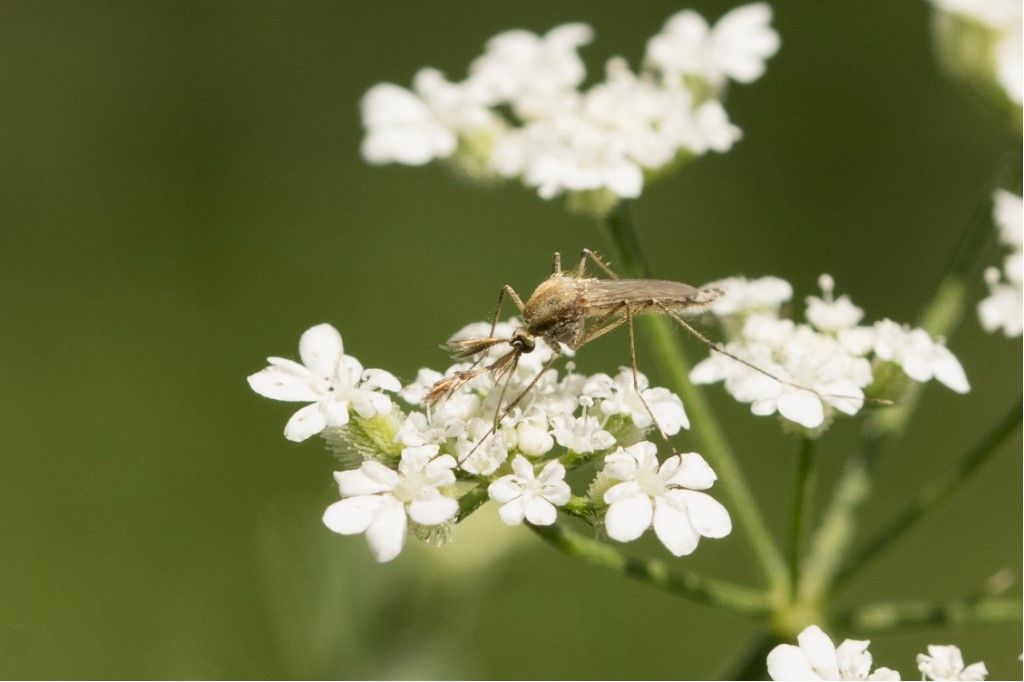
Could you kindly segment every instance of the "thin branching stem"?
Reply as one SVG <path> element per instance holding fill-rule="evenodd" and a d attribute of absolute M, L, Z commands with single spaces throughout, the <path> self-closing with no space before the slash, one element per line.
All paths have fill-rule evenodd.
<path fill-rule="evenodd" d="M 834 620 L 835 626 L 862 635 L 867 635 L 894 630 L 918 627 L 955 626 L 1021 622 L 1021 600 L 1016 597 L 991 597 L 939 603 L 933 602 L 893 602 L 864 605 L 837 614 Z"/>
<path fill-rule="evenodd" d="M 650 315 L 638 318 L 637 323 L 643 327 L 671 387 L 682 399 L 691 421 L 690 433 L 697 445 L 719 475 L 719 482 L 730 499 L 732 512 L 753 550 L 771 586 L 776 589 L 785 589 L 788 577 L 785 561 L 769 530 L 737 463 L 736 458 L 703 394 L 689 380 L 690 365 L 684 354 L 676 331 L 664 316 Z M 621 202 L 604 222 L 605 231 L 620 269 L 627 277 L 649 277 L 650 273 L 640 246 L 640 242 L 630 217 L 628 202 Z"/>
<path fill-rule="evenodd" d="M 800 578 L 802 533 L 808 487 L 811 471 L 813 464 L 816 439 L 804 435 L 801 439 L 797 463 L 790 523 L 790 536 L 789 559 L 791 592 L 795 595 Z"/>
<path fill-rule="evenodd" d="M 910 381 L 894 406 L 875 411 L 865 420 L 860 451 L 849 459 L 810 548 L 800 589 L 802 599 L 819 602 L 831 588 L 834 579 L 853 545 L 859 513 L 872 493 L 875 469 L 886 454 L 894 451 L 919 403 L 922 385 Z M 1016 183 L 1020 178 L 1019 141 L 996 173 L 953 254 L 933 297 L 919 315 L 919 325 L 933 336 L 948 337 L 955 331 L 962 318 L 969 289 L 979 281 L 979 274 L 985 262 L 986 247 L 991 243 L 994 233 L 992 222 L 992 190 L 1005 184 L 1011 177 Z"/>
<path fill-rule="evenodd" d="M 940 505 L 961 486 L 971 479 L 994 454 L 1000 451 L 1000 446 L 1020 427 L 1022 416 L 1022 404 L 1019 400 L 996 425 L 962 458 L 957 466 L 950 469 L 919 492 L 900 514 L 852 553 L 850 559 L 835 576 L 834 587 L 838 587 L 868 563 L 879 553 L 900 537 L 930 510 Z"/>
<path fill-rule="evenodd" d="M 720 607 L 753 617 L 761 617 L 769 612 L 770 604 L 766 594 L 746 587 L 707 577 L 696 573 L 670 570 L 661 560 L 646 560 L 626 556 L 610 545 L 585 537 L 559 524 L 548 526 L 529 526 L 536 534 L 568 556 L 600 566 L 692 601 Z"/>

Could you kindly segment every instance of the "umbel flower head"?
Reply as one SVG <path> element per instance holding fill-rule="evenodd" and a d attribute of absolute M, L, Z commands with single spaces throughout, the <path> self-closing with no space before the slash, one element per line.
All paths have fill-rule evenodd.
<path fill-rule="evenodd" d="M 987 668 L 983 662 L 978 662 L 965 666 L 962 654 L 959 648 L 953 645 L 928 645 L 928 654 L 917 654 L 917 665 L 924 678 L 931 680 L 984 680 L 988 674 Z"/>
<path fill-rule="evenodd" d="M 670 552 L 677 556 L 687 555 L 696 550 L 700 537 L 721 538 L 730 533 L 732 526 L 729 514 L 721 504 L 703 491 L 712 486 L 717 477 L 704 459 L 697 453 L 677 454 L 658 464 L 657 447 L 651 442 L 644 441 L 625 448 L 620 448 L 605 458 L 605 465 L 601 477 L 610 485 L 601 498 L 608 505 L 604 523 L 609 537 L 622 542 L 637 540 L 649 528 L 653 527 L 655 534 Z"/>
<path fill-rule="evenodd" d="M 1018 106 L 1015 118 L 1018 126 L 1024 88 L 1024 75 L 1022 27 L 1023 12 L 1020 0 L 931 0 L 936 10 L 936 29 L 940 49 L 949 66 L 965 79 L 978 84 L 992 84 L 1002 92 L 1006 99 Z"/>
<path fill-rule="evenodd" d="M 1021 197 L 1005 190 L 998 190 L 994 196 L 994 221 L 999 229 L 1000 242 L 1011 251 L 1004 259 L 1002 268 L 991 267 L 986 270 L 985 279 L 990 294 L 978 304 L 978 313 L 981 325 L 988 332 L 1002 331 L 1007 338 L 1019 337 L 1024 329 L 1022 314 L 1024 295 L 1022 291 L 1022 271 L 1024 267 L 1024 257 L 1021 252 L 1024 241 L 1024 209 Z"/>
<path fill-rule="evenodd" d="M 873 657 L 868 650 L 870 642 L 866 640 L 844 640 L 837 648 L 828 636 L 817 625 L 810 625 L 797 636 L 798 645 L 779 644 L 767 656 L 767 669 L 772 680 L 900 680 L 899 673 L 888 668 L 878 668 L 872 672 Z"/>
<path fill-rule="evenodd" d="M 779 49 L 779 37 L 771 27 L 771 8 L 763 2 L 732 9 L 712 27 L 698 14 L 687 9 L 671 17 L 660 32 L 649 40 L 642 68 L 634 72 L 625 59 L 616 56 L 607 62 L 604 80 L 581 90 L 587 72 L 577 50 L 593 39 L 591 27 L 577 22 L 556 27 L 542 36 L 519 29 L 498 34 L 486 42 L 485 52 L 470 63 L 466 79 L 453 83 L 435 69 L 424 68 L 414 76 L 412 91 L 386 82 L 370 88 L 360 104 L 366 133 L 362 147 L 363 156 L 370 164 L 397 163 L 417 166 L 436 159 L 448 161 L 473 175 L 517 180 L 547 199 L 566 194 L 574 206 L 597 212 L 607 211 L 618 199 L 638 197 L 645 183 L 683 160 L 713 151 L 726 152 L 740 136 L 721 103 L 727 82 L 752 83 L 764 73 L 766 61 Z"/>
<path fill-rule="evenodd" d="M 482 372 L 436 404 L 423 404 L 434 383 L 472 366 L 464 361 L 441 372 L 425 368 L 405 387 L 384 370 L 364 370 L 357 360 L 343 353 L 340 334 L 330 325 L 317 325 L 303 334 L 299 344 L 302 363 L 271 357 L 271 366 L 249 377 L 249 383 L 259 394 L 279 400 L 313 401 L 290 420 L 285 436 L 298 441 L 319 433 L 339 456 L 343 470 L 334 473 L 342 499 L 329 507 L 322 518 L 327 527 L 342 535 L 364 534 L 377 561 L 389 561 L 399 554 L 409 533 L 438 544 L 451 537 L 464 485 L 475 484 L 499 505 L 498 514 L 506 524 L 550 525 L 573 494 L 565 479 L 568 470 L 613 450 L 645 453 L 631 475 L 613 455 L 601 476 L 628 483 L 615 494 L 624 500 L 631 484 L 646 492 L 656 531 L 673 553 L 690 553 L 699 536 L 721 537 L 729 532 L 729 514 L 715 501 L 697 490 L 709 488 L 715 476 L 699 454 L 669 458 L 657 473 L 656 446 L 641 439 L 655 428 L 671 436 L 690 424 L 679 397 L 637 375 L 638 393 L 630 370 L 622 369 L 617 376 L 577 374 L 570 362 L 564 374 L 544 367 L 553 354 L 543 341 L 499 378 Z M 451 342 L 490 334 L 490 323 L 473 323 L 453 335 Z M 515 319 L 496 324 L 494 334 L 507 339 L 519 325 Z M 487 364 L 509 350 L 500 344 L 483 351 Z M 406 412 L 381 390 L 398 394 L 411 408 Z M 510 396 L 521 396 L 513 409 L 508 409 Z M 649 403 L 655 419 L 642 406 L 641 397 Z M 618 540 L 633 539 L 615 531 Z"/>
<path fill-rule="evenodd" d="M 753 364 L 757 369 L 715 352 L 692 368 L 690 379 L 697 384 L 723 382 L 727 391 L 740 402 L 749 403 L 755 415 L 777 414 L 787 423 L 819 434 L 837 413 L 852 415 L 860 412 L 870 391 L 886 396 L 893 372 L 918 383 L 935 379 L 957 393 L 967 393 L 970 387 L 962 366 L 941 340 L 934 340 L 925 332 L 884 319 L 872 325 L 861 325 L 864 312 L 845 295 L 835 298 L 833 278 L 824 274 L 818 279 L 823 295 L 807 297 L 803 324 L 781 316 L 782 305 L 792 297 L 792 286 L 775 276 L 754 280 L 733 278 L 708 284 L 725 292 L 711 308 L 729 340 L 723 349 Z"/>

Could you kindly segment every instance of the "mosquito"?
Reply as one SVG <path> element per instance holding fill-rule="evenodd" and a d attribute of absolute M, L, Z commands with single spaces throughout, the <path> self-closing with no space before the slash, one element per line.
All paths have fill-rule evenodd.
<path fill-rule="evenodd" d="M 552 274 L 539 285 L 525 302 L 508 283 L 501 289 L 488 336 L 455 341 L 444 346 L 458 360 L 476 359 L 470 367 L 435 382 L 424 401 L 430 406 L 451 395 L 479 375 L 490 372 L 497 383 L 504 378 L 492 428 L 459 462 L 467 458 L 496 431 L 501 420 L 515 408 L 559 358 L 563 346 L 573 351 L 623 325 L 627 325 L 634 390 L 663 440 L 674 448 L 642 395 L 637 366 L 634 318 L 642 314 L 664 314 L 713 351 L 724 355 L 780 383 L 821 395 L 818 391 L 787 380 L 763 369 L 728 351 L 690 325 L 684 318 L 703 312 L 725 292 L 719 288 L 700 288 L 674 281 L 647 279 L 621 279 L 599 255 L 588 249 L 583 249 L 578 267 L 567 272 L 562 270 L 560 254 L 554 252 Z M 552 349 L 552 356 L 521 392 L 502 409 L 508 385 L 522 355 L 532 352 L 539 337 Z M 511 298 L 524 322 L 507 337 L 495 337 L 494 332 L 506 297 Z M 488 365 L 483 365 L 483 352 L 499 344 L 507 344 L 510 349 Z M 589 260 L 610 279 L 588 277 L 586 271 Z"/>

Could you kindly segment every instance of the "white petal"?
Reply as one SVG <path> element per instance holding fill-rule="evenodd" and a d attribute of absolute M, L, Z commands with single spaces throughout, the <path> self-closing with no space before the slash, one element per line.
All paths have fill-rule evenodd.
<path fill-rule="evenodd" d="M 546 484 L 559 482 L 563 480 L 566 474 L 566 470 L 562 464 L 556 460 L 547 463 L 536 478 L 541 482 Z"/>
<path fill-rule="evenodd" d="M 401 390 L 401 385 L 397 378 L 389 372 L 381 369 L 366 369 L 362 374 L 363 381 L 361 387 L 373 390 L 375 389 L 393 392 L 397 392 Z"/>
<path fill-rule="evenodd" d="M 525 513 L 523 498 L 520 496 L 499 507 L 499 515 L 503 522 L 509 525 L 518 525 L 522 523 Z"/>
<path fill-rule="evenodd" d="M 698 545 L 699 537 L 691 522 L 686 509 L 675 506 L 665 497 L 655 498 L 655 505 L 653 523 L 655 534 L 667 549 L 675 556 L 683 556 L 692 553 Z"/>
<path fill-rule="evenodd" d="M 605 516 L 605 522 L 608 536 L 623 543 L 638 539 L 651 524 L 653 516 L 653 510 L 650 498 L 643 494 L 637 494 L 611 504 Z"/>
<path fill-rule="evenodd" d="M 454 499 L 433 491 L 435 493 L 422 499 L 416 499 L 409 504 L 408 513 L 410 518 L 423 525 L 436 525 L 451 519 L 458 511 L 458 502 Z"/>
<path fill-rule="evenodd" d="M 326 425 L 332 427 L 338 427 L 345 426 L 349 420 L 349 402 L 337 401 L 329 398 L 319 403 L 325 418 Z"/>
<path fill-rule="evenodd" d="M 835 648 L 830 638 L 815 624 L 804 629 L 798 636 L 798 641 L 800 648 L 807 657 L 812 666 L 822 679 L 831 680 L 839 680 L 839 673 L 836 660 Z"/>
<path fill-rule="evenodd" d="M 807 658 L 799 647 L 788 644 L 781 644 L 772 649 L 767 658 L 767 670 L 772 680 L 789 681 L 811 681 L 824 679 L 815 673 Z"/>
<path fill-rule="evenodd" d="M 680 456 L 680 465 L 667 483 L 673 483 L 694 490 L 704 490 L 710 488 L 717 479 L 716 475 L 703 457 L 697 453 L 685 453 Z"/>
<path fill-rule="evenodd" d="M 300 336 L 299 351 L 304 365 L 318 378 L 326 379 L 334 376 L 338 362 L 343 354 L 343 346 L 340 333 L 332 326 L 326 323 L 312 327 Z"/>
<path fill-rule="evenodd" d="M 614 485 L 607 490 L 604 495 L 604 500 L 606 504 L 611 504 L 643 494 L 639 485 L 635 480 L 629 480 Z"/>
<path fill-rule="evenodd" d="M 357 534 L 365 531 L 384 504 L 384 498 L 378 495 L 367 495 L 347 498 L 334 503 L 327 508 L 323 516 L 323 522 L 333 532 L 345 535 Z"/>
<path fill-rule="evenodd" d="M 544 484 L 541 490 L 541 496 L 556 506 L 560 506 L 565 504 L 571 499 L 571 490 L 568 484 L 563 481 L 555 481 L 555 482 Z"/>
<path fill-rule="evenodd" d="M 276 400 L 298 402 L 313 402 L 320 399 L 321 393 L 315 386 L 315 381 L 307 368 L 287 360 L 290 364 L 277 363 L 247 377 L 248 383 L 255 392 L 265 397 Z M 271 360 L 284 360 L 276 358 Z"/>
<path fill-rule="evenodd" d="M 780 415 L 807 428 L 816 428 L 824 422 L 824 410 L 820 399 L 812 393 L 802 390 L 785 392 L 778 400 L 778 410 Z"/>
<path fill-rule="evenodd" d="M 430 460 L 436 456 L 439 450 L 439 446 L 435 444 L 428 444 L 428 445 L 409 447 L 403 449 L 401 455 L 400 463 L 398 468 L 401 473 L 406 475 L 414 471 L 422 471 Z"/>
<path fill-rule="evenodd" d="M 378 512 L 375 518 L 366 531 L 366 538 L 375 557 L 378 562 L 386 562 L 396 557 L 400 552 L 404 544 L 406 533 L 406 515 L 404 507 L 400 502 L 391 498 Z"/>
<path fill-rule="evenodd" d="M 375 494 L 392 491 L 399 481 L 398 474 L 381 463 L 373 460 L 366 460 L 358 469 L 333 473 L 342 496 L 348 497 Z"/>
<path fill-rule="evenodd" d="M 299 409 L 290 419 L 285 426 L 284 433 L 287 439 L 297 442 L 303 441 L 323 431 L 327 424 L 325 417 L 318 402 Z"/>
<path fill-rule="evenodd" d="M 901 680 L 900 672 L 884 667 L 880 667 L 867 677 L 867 680 L 871 681 L 886 682 L 897 682 Z"/>
<path fill-rule="evenodd" d="M 694 491 L 683 490 L 679 491 L 671 491 L 666 494 L 684 501 L 691 522 L 695 530 L 702 536 L 713 538 L 721 538 L 727 536 L 731 531 L 732 527 L 730 515 L 723 505 L 707 494 Z"/>
<path fill-rule="evenodd" d="M 524 456 L 516 455 L 511 464 L 512 471 L 516 477 L 525 484 L 534 480 L 534 473 L 533 466 Z"/>
<path fill-rule="evenodd" d="M 988 673 L 986 666 L 983 662 L 977 662 L 965 667 L 959 676 L 959 680 L 968 680 L 977 681 L 984 680 Z"/>
<path fill-rule="evenodd" d="M 556 519 L 556 511 L 554 506 L 546 500 L 538 496 L 532 495 L 524 496 L 524 506 L 526 519 L 533 525 L 541 526 L 550 525 L 554 523 Z"/>
<path fill-rule="evenodd" d="M 506 475 L 492 482 L 488 487 L 488 494 L 491 499 L 502 504 L 509 502 L 519 497 L 523 494 L 523 489 L 514 475 Z"/>
<path fill-rule="evenodd" d="M 424 468 L 428 484 L 434 487 L 439 487 L 454 484 L 456 479 L 453 469 L 457 466 L 456 460 L 450 455 L 442 455 L 429 461 Z"/>
<path fill-rule="evenodd" d="M 935 348 L 936 359 L 932 362 L 932 368 L 935 378 L 940 382 L 955 392 L 963 394 L 970 391 L 970 386 L 963 368 L 957 358 L 945 347 L 939 346 Z"/>

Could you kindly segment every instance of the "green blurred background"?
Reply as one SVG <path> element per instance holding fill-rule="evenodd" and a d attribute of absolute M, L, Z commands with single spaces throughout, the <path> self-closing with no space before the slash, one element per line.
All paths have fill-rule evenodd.
<path fill-rule="evenodd" d="M 689 5 L 715 18 L 733 3 L 711 2 L 529 2 L 4 3 L 0 8 L 0 311 L 1 430 L 0 677 L 320 677 L 671 678 L 714 675 L 753 636 L 750 624 L 565 559 L 521 528 L 505 529 L 489 506 L 470 520 L 453 545 L 435 552 L 413 544 L 391 565 L 375 566 L 362 539 L 333 536 L 319 522 L 324 507 L 336 498 L 331 459 L 317 439 L 292 445 L 280 433 L 293 408 L 255 396 L 243 380 L 273 354 L 295 356 L 300 332 L 325 320 L 341 329 L 349 352 L 408 381 L 419 367 L 447 365 L 436 344 L 466 322 L 487 317 L 501 283 L 527 291 L 546 274 L 551 252 L 605 247 L 595 224 L 514 186 L 472 187 L 439 168 L 372 168 L 361 163 L 358 99 L 382 79 L 407 84 L 418 67 L 435 65 L 457 79 L 490 35 L 515 26 L 540 31 L 570 19 L 592 23 L 598 39 L 583 51 L 593 69 L 614 53 L 638 62 L 646 39 L 675 11 Z M 1003 114 L 941 72 L 934 57 L 925 2 L 774 2 L 783 47 L 760 82 L 731 91 L 727 108 L 745 136 L 731 153 L 702 159 L 647 190 L 633 212 L 658 276 L 698 283 L 734 274 L 775 274 L 791 279 L 802 298 L 826 270 L 874 318 L 911 321 L 934 290 L 955 244 L 1012 140 Z M 1019 572 L 1021 553 L 1021 446 L 1017 434 L 973 482 L 878 560 L 840 597 L 844 601 L 962 597 L 1004 566 Z M 904 447 L 887 463 L 866 523 L 875 527 L 897 510 L 903 497 L 946 468 L 1010 406 L 1020 393 L 1021 343 L 983 334 L 971 312 L 951 342 L 974 386 L 966 398 L 931 385 Z M 755 418 L 716 387 L 709 390 L 775 532 L 783 532 L 797 448 L 771 419 Z M 1012 625 L 908 632 L 874 639 L 875 658 L 915 678 L 913 655 L 929 643 L 957 643 L 1000 678 L 1020 675 L 1021 627 Z M 740 580 L 756 580 L 742 536 L 735 534 L 677 562 L 681 566 Z M 816 504 L 822 504 L 856 428 L 849 422 L 836 427 L 822 447 Z M 610 371 L 627 360 L 625 337 L 611 334 L 578 357 L 584 371 Z M 657 381 L 660 372 L 641 350 L 641 367 Z M 662 548 L 643 542 L 632 550 L 665 556 Z"/>

